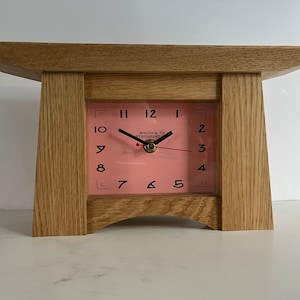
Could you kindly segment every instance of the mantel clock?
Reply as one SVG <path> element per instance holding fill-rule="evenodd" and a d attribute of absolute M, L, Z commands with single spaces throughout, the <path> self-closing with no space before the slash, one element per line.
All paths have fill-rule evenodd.
<path fill-rule="evenodd" d="M 138 216 L 176 216 L 198 221 L 213 229 L 228 230 L 273 229 L 272 211 L 262 88 L 262 80 L 287 73 L 300 67 L 300 47 L 139 45 L 10 43 L 1 42 L 0 47 L 0 71 L 42 82 L 33 225 L 33 236 L 74 235 L 84 235 L 119 221 Z"/>

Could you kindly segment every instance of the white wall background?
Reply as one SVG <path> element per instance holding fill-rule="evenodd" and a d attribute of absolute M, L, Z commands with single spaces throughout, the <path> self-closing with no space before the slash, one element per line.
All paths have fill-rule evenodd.
<path fill-rule="evenodd" d="M 94 43 L 144 43 L 167 44 L 228 45 L 293 45 L 300 46 L 300 1 L 296 0 L 143 0 L 53 0 L 49 1 L 31 0 L 0 0 L 0 41 L 63 42 Z M 0 73 L 0 208 L 32 208 L 35 172 L 40 84 L 36 82 L 14 77 Z M 300 199 L 300 133 L 300 70 L 291 74 L 264 82 L 264 89 L 271 181 L 273 200 L 289 200 Z"/>

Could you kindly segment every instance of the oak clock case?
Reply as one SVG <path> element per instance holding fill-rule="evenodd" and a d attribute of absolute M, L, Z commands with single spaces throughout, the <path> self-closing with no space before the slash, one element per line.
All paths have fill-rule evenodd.
<path fill-rule="evenodd" d="M 89 44 L 65 44 L 0 42 L 0 71 L 13 75 L 42 82 L 40 109 L 33 222 L 33 236 L 82 235 L 93 232 L 119 221 L 140 216 L 174 216 L 197 221 L 213 229 L 230 230 L 266 230 L 273 229 L 272 207 L 262 85 L 263 80 L 285 74 L 300 68 L 300 47 L 246 46 L 131 45 Z"/>
<path fill-rule="evenodd" d="M 212 195 L 216 193 L 216 113 L 216 104 L 212 102 L 198 101 L 144 101 L 127 101 L 87 101 L 87 157 L 88 191 L 88 195 L 131 195 L 195 193 Z"/>

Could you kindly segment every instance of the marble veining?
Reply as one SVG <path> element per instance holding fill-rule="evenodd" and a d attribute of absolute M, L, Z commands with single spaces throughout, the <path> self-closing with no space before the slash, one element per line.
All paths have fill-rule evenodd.
<path fill-rule="evenodd" d="M 300 275 L 300 201 L 274 203 L 274 211 L 276 226 L 274 231 L 223 232 L 204 229 L 200 224 L 175 218 L 140 218 L 127 221 L 108 227 L 94 234 L 85 236 L 32 238 L 30 234 L 32 211 L 0 211 L 0 299 L 13 300 L 94 299 L 112 300 L 141 299 L 145 300 L 162 299 L 183 300 L 214 299 L 260 299 L 269 300 L 298 299 Z"/>

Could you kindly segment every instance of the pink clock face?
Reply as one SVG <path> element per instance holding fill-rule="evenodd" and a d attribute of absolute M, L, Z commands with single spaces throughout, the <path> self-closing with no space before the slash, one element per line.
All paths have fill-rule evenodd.
<path fill-rule="evenodd" d="M 215 150 L 216 146 L 215 109 L 214 103 L 179 101 L 170 102 L 158 101 L 114 101 L 106 102 L 87 102 L 87 137 L 88 159 L 88 195 L 144 194 L 169 193 L 193 193 L 214 194 L 216 190 L 216 165 Z"/>

